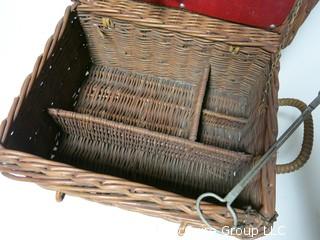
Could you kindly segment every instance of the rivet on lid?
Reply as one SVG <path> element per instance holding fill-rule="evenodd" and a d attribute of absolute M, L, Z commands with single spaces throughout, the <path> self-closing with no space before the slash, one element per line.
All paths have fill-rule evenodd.
<path fill-rule="evenodd" d="M 272 29 L 276 28 L 276 25 L 275 24 L 271 24 L 270 27 L 270 29 Z"/>

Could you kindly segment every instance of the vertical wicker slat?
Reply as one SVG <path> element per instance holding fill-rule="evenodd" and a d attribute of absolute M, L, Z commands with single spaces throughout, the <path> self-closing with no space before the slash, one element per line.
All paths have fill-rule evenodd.
<path fill-rule="evenodd" d="M 206 90 L 207 83 L 209 78 L 210 71 L 210 67 L 206 67 L 204 71 L 203 77 L 200 83 L 199 89 L 197 94 L 198 96 L 194 105 L 195 107 L 194 115 L 194 119 L 192 120 L 192 124 L 190 133 L 189 140 L 194 141 L 196 141 L 198 134 L 200 122 L 200 120 L 203 104 L 204 99 Z"/>

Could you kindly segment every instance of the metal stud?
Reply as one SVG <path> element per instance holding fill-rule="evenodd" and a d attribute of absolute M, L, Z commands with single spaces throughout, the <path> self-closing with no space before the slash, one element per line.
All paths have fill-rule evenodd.
<path fill-rule="evenodd" d="M 275 24 L 271 24 L 270 27 L 270 29 L 273 29 L 277 26 Z"/>

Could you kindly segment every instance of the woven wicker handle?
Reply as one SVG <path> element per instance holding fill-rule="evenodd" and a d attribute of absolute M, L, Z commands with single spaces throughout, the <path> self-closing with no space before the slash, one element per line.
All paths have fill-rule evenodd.
<path fill-rule="evenodd" d="M 284 164 L 279 164 L 276 166 L 277 174 L 281 174 L 293 172 L 301 168 L 309 159 L 312 151 L 314 135 L 313 120 L 311 113 L 310 116 L 305 119 L 304 124 L 304 134 L 302 146 L 301 150 L 298 156 L 295 160 L 290 163 Z M 298 109 L 302 112 L 307 108 L 307 105 L 303 102 L 297 99 L 285 98 L 279 100 L 279 105 L 282 106 L 289 106 L 294 107 Z"/>

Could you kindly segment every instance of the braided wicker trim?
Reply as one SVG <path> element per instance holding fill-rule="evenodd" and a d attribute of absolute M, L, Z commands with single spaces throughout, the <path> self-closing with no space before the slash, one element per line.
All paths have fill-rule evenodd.
<path fill-rule="evenodd" d="M 290 14 L 284 23 L 276 29 L 274 30 L 282 35 L 281 45 L 281 49 L 286 47 L 291 43 L 298 31 L 300 27 L 308 16 L 313 8 L 318 2 L 320 0 L 297 0 Z"/>
<path fill-rule="evenodd" d="M 313 146 L 314 134 L 313 119 L 311 114 L 310 116 L 305 119 L 304 124 L 304 135 L 301 150 L 298 156 L 294 161 L 290 162 L 291 163 L 277 165 L 277 173 L 280 174 L 292 172 L 299 170 L 300 168 L 304 166 L 309 159 L 311 155 Z M 294 107 L 298 109 L 302 112 L 307 108 L 307 105 L 303 102 L 297 99 L 286 98 L 284 99 L 280 99 L 279 101 L 279 105 L 282 106 L 289 106 Z"/>

